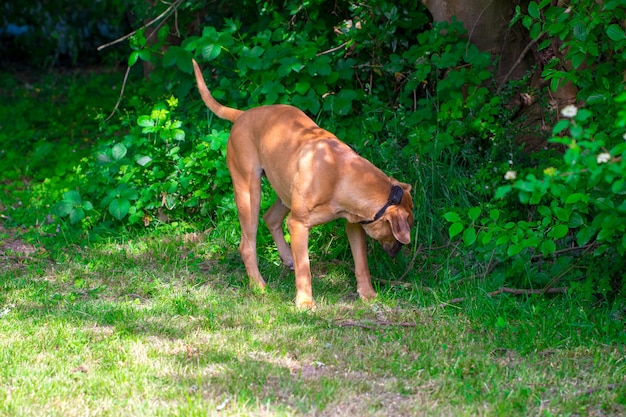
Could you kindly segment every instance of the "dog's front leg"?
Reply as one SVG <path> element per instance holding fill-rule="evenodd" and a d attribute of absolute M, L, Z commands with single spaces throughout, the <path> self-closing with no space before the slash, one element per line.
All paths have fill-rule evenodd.
<path fill-rule="evenodd" d="M 366 241 L 366 235 L 361 225 L 354 223 L 347 222 L 346 227 L 346 231 L 349 241 L 355 265 L 355 272 L 357 283 L 357 292 L 362 299 L 369 300 L 375 298 L 377 294 L 373 288 L 371 282 L 371 277 L 368 265 Z"/>
<path fill-rule="evenodd" d="M 290 215 L 287 219 L 287 224 L 291 237 L 291 248 L 293 257 L 295 274 L 296 288 L 296 306 L 299 308 L 315 308 L 315 304 L 312 295 L 312 288 L 309 256 L 308 249 L 309 227 L 294 218 Z"/>

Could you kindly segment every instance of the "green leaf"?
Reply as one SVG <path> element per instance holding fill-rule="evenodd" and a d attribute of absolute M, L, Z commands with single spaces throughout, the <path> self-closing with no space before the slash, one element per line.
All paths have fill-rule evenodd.
<path fill-rule="evenodd" d="M 474 222 L 479 217 L 481 212 L 481 208 L 479 207 L 473 207 L 468 210 L 468 217 Z"/>
<path fill-rule="evenodd" d="M 556 245 L 554 241 L 552 240 L 546 240 L 542 242 L 541 247 L 541 253 L 545 256 L 549 256 L 554 254 L 556 250 Z"/>
<path fill-rule="evenodd" d="M 130 55 L 128 59 L 128 66 L 131 67 L 136 63 L 139 57 L 139 51 L 133 51 Z"/>
<path fill-rule="evenodd" d="M 165 53 L 162 60 L 163 66 L 168 67 L 173 66 L 178 61 L 179 55 L 179 50 L 183 49 L 177 46 L 170 46 Z"/>
<path fill-rule="evenodd" d="M 75 190 L 69 190 L 63 194 L 64 200 L 71 203 L 78 205 L 82 204 L 82 199 L 79 192 Z"/>
<path fill-rule="evenodd" d="M 624 31 L 619 25 L 615 24 L 612 24 L 607 27 L 606 31 L 607 35 L 611 40 L 616 41 L 621 41 L 625 39 L 626 39 L 626 36 Z"/>
<path fill-rule="evenodd" d="M 491 209 L 489 215 L 491 219 L 495 222 L 496 221 L 498 221 L 500 215 L 500 211 L 497 209 Z"/>
<path fill-rule="evenodd" d="M 599 232 L 597 238 L 598 241 L 612 241 L 612 238 L 615 233 L 616 230 L 612 227 L 605 227 L 603 226 L 601 230 Z"/>
<path fill-rule="evenodd" d="M 595 236 L 596 232 L 596 231 L 595 227 L 591 226 L 587 226 L 587 227 L 582 228 L 577 232 L 576 237 L 576 241 L 579 246 L 581 246 L 585 245 Z"/>
<path fill-rule="evenodd" d="M 175 129 L 174 132 L 173 138 L 178 141 L 184 141 L 185 139 L 185 131 L 181 129 Z"/>
<path fill-rule="evenodd" d="M 64 217 L 69 215 L 74 208 L 74 204 L 71 201 L 63 200 L 56 206 L 57 213 L 60 217 Z"/>
<path fill-rule="evenodd" d="M 465 229 L 463 233 L 463 240 L 466 246 L 469 246 L 473 244 L 476 240 L 477 235 L 476 230 L 472 227 Z"/>
<path fill-rule="evenodd" d="M 459 215 L 455 212 L 446 212 L 443 216 L 445 220 L 446 220 L 449 222 L 461 222 L 461 219 Z"/>
<path fill-rule="evenodd" d="M 562 224 L 555 226 L 548 234 L 548 236 L 556 240 L 562 238 L 566 236 L 569 230 L 569 226 Z"/>
<path fill-rule="evenodd" d="M 345 115 L 349 114 L 352 110 L 352 102 L 358 98 L 358 95 L 356 91 L 349 89 L 342 89 L 338 94 L 334 96 L 333 101 L 333 109 L 336 113 L 341 115 Z"/>
<path fill-rule="evenodd" d="M 127 215 L 131 205 L 130 200 L 118 198 L 113 200 L 109 205 L 109 213 L 114 217 L 119 220 L 121 220 Z"/>
<path fill-rule="evenodd" d="M 498 187 L 494 196 L 495 199 L 501 199 L 505 197 L 511 191 L 513 187 L 510 185 L 504 185 L 506 186 L 502 186 Z"/>
<path fill-rule="evenodd" d="M 537 207 L 537 211 L 544 217 L 551 217 L 552 213 L 549 207 L 542 205 Z"/>
<path fill-rule="evenodd" d="M 526 243 L 524 242 L 520 242 L 509 246 L 507 250 L 507 254 L 510 258 L 518 254 L 526 247 Z"/>
<path fill-rule="evenodd" d="M 572 65 L 574 69 L 577 69 L 584 63 L 585 59 L 585 54 L 576 52 L 569 55 Z"/>
<path fill-rule="evenodd" d="M 578 40 L 582 42 L 585 42 L 587 38 L 588 34 L 586 26 L 581 22 L 579 22 L 574 25 L 573 32 L 574 37 Z"/>
<path fill-rule="evenodd" d="M 580 201 L 587 202 L 589 197 L 585 194 L 581 193 L 571 193 L 567 198 L 565 202 L 567 204 L 572 204 L 576 203 Z"/>
<path fill-rule="evenodd" d="M 144 61 L 149 62 L 152 56 L 152 55 L 151 51 L 147 49 L 142 49 L 138 51 L 139 57 L 140 58 Z"/>
<path fill-rule="evenodd" d="M 149 164 L 152 160 L 153 159 L 149 156 L 139 156 L 136 158 L 136 162 L 141 166 L 145 166 Z"/>
<path fill-rule="evenodd" d="M 119 143 L 114 145 L 111 151 L 111 155 L 114 161 L 118 161 L 122 159 L 127 153 L 127 148 L 121 143 Z"/>
<path fill-rule="evenodd" d="M 213 60 L 219 56 L 221 52 L 221 46 L 217 44 L 212 43 L 206 45 L 202 47 L 201 52 L 202 56 L 208 61 L 209 61 Z"/>
<path fill-rule="evenodd" d="M 560 207 L 554 207 L 553 210 L 555 215 L 560 221 L 564 222 L 568 222 L 569 220 L 570 215 L 570 211 Z"/>
<path fill-rule="evenodd" d="M 149 116 L 145 115 L 141 115 L 143 116 L 139 116 L 137 122 L 138 126 L 143 127 L 151 127 L 155 126 L 156 122 L 156 121 Z"/>
<path fill-rule="evenodd" d="M 557 122 L 553 128 L 553 134 L 556 135 L 558 134 L 569 127 L 570 123 L 569 119 L 562 119 Z"/>
<path fill-rule="evenodd" d="M 530 38 L 534 40 L 538 40 L 541 34 L 541 24 L 540 22 L 536 22 L 531 26 L 529 34 Z"/>
<path fill-rule="evenodd" d="M 119 192 L 119 197 L 120 199 L 131 200 L 136 200 L 138 197 L 138 193 L 136 189 L 132 188 L 125 188 L 127 187 L 123 188 L 121 192 Z M 118 191 L 120 188 L 122 187 L 118 187 Z"/>
<path fill-rule="evenodd" d="M 535 19 L 539 19 L 540 17 L 540 12 L 537 3 L 533 1 L 531 1 L 528 6 L 528 13 L 531 17 Z"/>
<path fill-rule="evenodd" d="M 584 220 L 580 213 L 576 212 L 573 212 L 570 217 L 569 221 L 568 222 L 568 226 L 571 228 L 576 228 L 581 226 L 584 224 Z"/>
<path fill-rule="evenodd" d="M 69 214 L 69 219 L 71 224 L 74 224 L 82 220 L 85 216 L 84 210 L 83 209 L 79 207 L 72 210 Z"/>
<path fill-rule="evenodd" d="M 456 222 L 458 223 L 453 223 L 449 228 L 449 233 L 450 239 L 452 239 L 456 236 L 462 231 L 464 227 L 462 223 L 460 223 Z"/>

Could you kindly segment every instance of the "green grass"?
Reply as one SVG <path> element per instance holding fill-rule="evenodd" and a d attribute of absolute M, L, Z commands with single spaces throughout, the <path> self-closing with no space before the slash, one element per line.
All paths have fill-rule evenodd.
<path fill-rule="evenodd" d="M 250 292 L 235 246 L 215 235 L 170 235 L 68 248 L 50 253 L 41 251 L 27 257 L 5 249 L 13 237 L 3 233 L 0 292 L 0 416 L 49 416 L 260 415 L 274 416 L 315 415 L 377 416 L 390 415 L 619 415 L 626 412 L 626 398 L 623 318 L 607 310 L 583 310 L 568 295 L 528 298 L 509 296 L 487 297 L 480 284 L 472 283 L 474 290 L 444 282 L 418 282 L 413 275 L 406 280 L 409 285 L 391 287 L 377 282 L 380 293 L 377 302 L 365 303 L 355 299 L 355 283 L 348 262 L 330 262 L 314 255 L 314 292 L 319 308 L 313 312 L 296 310 L 293 301 L 295 292 L 292 273 L 267 261 L 261 261 L 269 285 L 265 295 Z M 467 302 L 443 308 L 438 303 L 458 294 L 467 296 Z"/>
<path fill-rule="evenodd" d="M 31 86 L 15 77 L 0 77 L 0 90 L 6 99 L 0 105 L 0 156 L 2 160 L 0 206 L 0 416 L 206 416 L 503 416 L 622 415 L 626 413 L 625 304 L 596 303 L 590 291 L 548 296 L 487 295 L 497 284 L 472 263 L 472 256 L 442 245 L 441 220 L 430 215 L 450 198 L 470 200 L 469 192 L 448 179 L 457 177 L 456 166 L 417 165 L 415 240 L 394 263 L 373 244 L 369 258 L 379 296 L 372 304 L 358 300 L 349 251 L 340 221 L 312 231 L 310 241 L 317 311 L 297 311 L 293 273 L 282 267 L 265 229 L 259 236 L 260 263 L 269 287 L 263 295 L 250 291 L 237 248 L 239 227 L 226 207 L 218 224 L 205 233 L 184 233 L 201 228 L 191 225 L 166 226 L 143 236 L 104 226 L 88 236 L 49 216 L 50 208 L 71 183 L 75 165 L 102 136 L 92 117 L 110 109 L 117 98 L 116 75 L 46 76 Z M 464 296 L 464 303 L 445 303 Z"/>

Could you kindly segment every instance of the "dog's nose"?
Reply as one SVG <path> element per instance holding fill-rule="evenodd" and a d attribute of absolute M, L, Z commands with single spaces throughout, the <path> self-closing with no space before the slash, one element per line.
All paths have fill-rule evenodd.
<path fill-rule="evenodd" d="M 395 257 L 403 246 L 401 242 L 396 241 L 390 245 L 385 245 L 383 246 L 384 250 L 388 253 L 391 258 L 395 258 Z"/>

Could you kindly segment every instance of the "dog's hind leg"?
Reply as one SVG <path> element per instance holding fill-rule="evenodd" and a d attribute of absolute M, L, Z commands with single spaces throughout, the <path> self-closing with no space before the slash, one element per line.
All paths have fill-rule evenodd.
<path fill-rule="evenodd" d="M 235 201 L 238 211 L 241 230 L 241 241 L 239 246 L 239 250 L 252 286 L 256 286 L 263 289 L 266 284 L 260 273 L 258 267 L 257 252 L 256 248 L 260 206 L 261 184 L 261 175 L 251 172 L 243 174 L 231 169 L 231 176 L 233 180 Z"/>
<path fill-rule="evenodd" d="M 271 234 L 279 252 L 281 259 L 285 265 L 293 270 L 294 264 L 291 249 L 285 239 L 283 229 L 283 222 L 286 216 L 289 212 L 289 208 L 284 205 L 280 199 L 277 199 L 267 212 L 264 214 L 263 218 Z"/>

